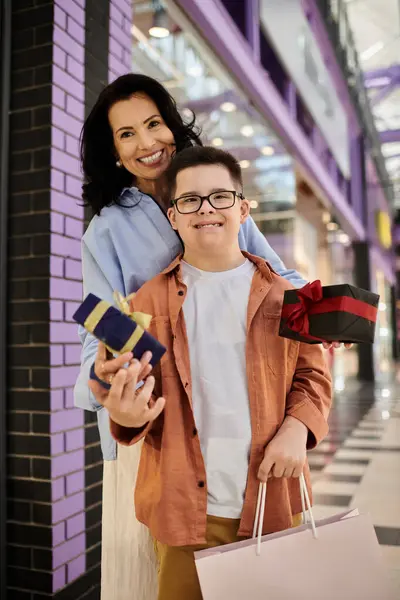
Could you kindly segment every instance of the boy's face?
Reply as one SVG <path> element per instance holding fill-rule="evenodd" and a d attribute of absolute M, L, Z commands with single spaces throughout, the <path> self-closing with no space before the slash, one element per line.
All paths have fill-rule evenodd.
<path fill-rule="evenodd" d="M 204 253 L 220 252 L 224 250 L 237 249 L 238 245 L 238 235 L 240 226 L 247 219 L 249 212 L 249 202 L 236 196 L 234 204 L 229 208 L 217 209 L 212 207 L 208 200 L 204 200 L 199 211 L 187 214 L 182 214 L 177 210 L 176 205 L 168 210 L 168 214 L 172 227 L 179 232 L 185 246 L 185 251 Z M 228 170 L 220 165 L 201 165 L 181 170 L 177 176 L 174 200 L 188 195 L 207 196 L 213 192 L 232 191 L 240 192 L 239 186 L 233 180 Z"/>

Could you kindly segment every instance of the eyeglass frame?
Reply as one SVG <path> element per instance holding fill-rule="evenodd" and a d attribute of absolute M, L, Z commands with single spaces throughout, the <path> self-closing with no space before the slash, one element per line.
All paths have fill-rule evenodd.
<path fill-rule="evenodd" d="M 225 210 L 230 208 L 234 206 L 237 198 L 241 200 L 245 200 L 245 196 L 242 193 L 235 190 L 217 190 L 206 196 L 202 196 L 197 194 L 189 194 L 183 195 L 175 199 L 171 200 L 171 205 L 176 207 L 177 211 L 181 214 L 193 214 L 201 210 L 203 204 L 206 199 L 212 207 L 216 210 Z M 226 192 L 233 194 L 233 200 L 232 205 L 221 208 L 222 207 L 215 207 L 210 200 L 210 197 L 216 194 Z M 178 201 L 186 197 L 187 198 L 200 198 L 200 206 L 196 210 L 188 212 L 181 212 L 178 207 Z"/>

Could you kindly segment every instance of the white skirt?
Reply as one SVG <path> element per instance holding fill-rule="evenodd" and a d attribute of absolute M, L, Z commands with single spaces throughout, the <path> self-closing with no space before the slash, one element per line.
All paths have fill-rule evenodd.
<path fill-rule="evenodd" d="M 147 528 L 137 521 L 134 508 L 134 489 L 141 450 L 142 442 L 129 447 L 118 445 L 117 460 L 104 462 L 103 485 L 102 543 L 101 588 L 101 600 L 156 600 L 158 591 L 157 580 L 157 563 L 152 539 Z"/>

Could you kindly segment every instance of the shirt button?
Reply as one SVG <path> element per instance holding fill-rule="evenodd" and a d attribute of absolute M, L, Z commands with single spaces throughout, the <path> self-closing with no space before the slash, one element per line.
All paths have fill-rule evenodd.
<path fill-rule="evenodd" d="M 179 296 L 183 296 L 184 294 L 185 293 L 181 290 L 179 290 L 178 293 Z"/>
<path fill-rule="evenodd" d="M 197 436 L 198 431 L 197 430 L 195 427 L 193 430 L 193 436 Z"/>
<path fill-rule="evenodd" d="M 205 484 L 204 481 L 199 481 L 198 483 L 198 487 L 200 488 L 204 488 Z"/>

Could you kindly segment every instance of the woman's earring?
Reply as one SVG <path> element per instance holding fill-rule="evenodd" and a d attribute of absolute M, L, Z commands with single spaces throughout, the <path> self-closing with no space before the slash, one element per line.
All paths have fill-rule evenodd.
<path fill-rule="evenodd" d="M 123 167 L 122 166 L 121 162 L 119 161 L 121 160 L 117 160 L 116 162 L 116 166 L 119 168 Z"/>

